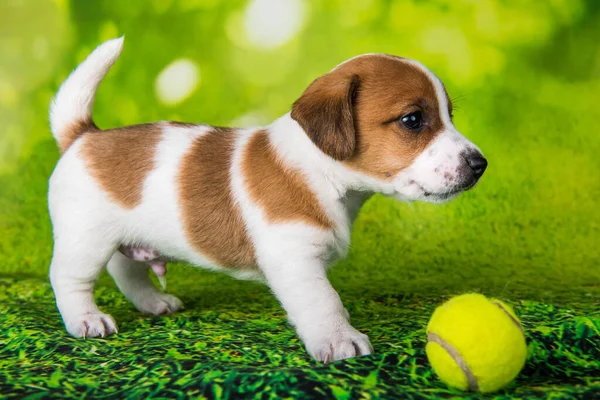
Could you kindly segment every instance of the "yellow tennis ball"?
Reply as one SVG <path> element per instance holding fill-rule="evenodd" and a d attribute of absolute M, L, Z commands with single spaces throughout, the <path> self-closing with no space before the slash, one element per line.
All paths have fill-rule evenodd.
<path fill-rule="evenodd" d="M 522 326 L 514 311 L 507 305 L 497 299 L 488 299 L 480 294 L 471 293 L 454 297 L 436 309 L 427 327 L 428 342 L 426 346 L 427 357 L 438 377 L 448 385 L 459 389 L 483 392 L 493 392 L 510 383 L 520 372 L 526 360 L 527 348 Z"/>

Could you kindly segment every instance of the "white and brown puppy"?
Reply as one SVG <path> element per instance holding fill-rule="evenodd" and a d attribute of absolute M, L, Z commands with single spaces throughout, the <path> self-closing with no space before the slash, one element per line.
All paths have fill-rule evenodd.
<path fill-rule="evenodd" d="M 91 112 L 97 87 L 122 50 L 123 38 L 102 43 L 64 82 L 51 107 L 51 127 L 62 153 L 49 183 L 49 206 L 54 232 L 54 252 L 49 274 L 57 303 L 68 332 L 77 337 L 107 336 L 118 330 L 112 317 L 100 311 L 94 301 L 93 287 L 105 266 L 123 293 L 141 312 L 156 314 L 175 312 L 182 306 L 179 298 L 159 291 L 149 279 L 147 264 L 127 257 L 117 250 L 123 246 L 148 249 L 167 258 L 185 261 L 202 267 L 229 272 L 239 278 L 265 280 L 280 301 L 311 356 L 325 362 L 371 353 L 369 338 L 352 327 L 341 300 L 326 276 L 327 266 L 347 253 L 352 223 L 364 202 L 375 192 L 406 201 L 443 202 L 474 186 L 487 167 L 479 149 L 456 130 L 451 119 L 452 108 L 442 82 L 420 63 L 384 54 L 363 55 L 346 61 L 312 83 L 287 113 L 267 127 L 250 129 L 219 128 L 203 125 L 162 122 L 101 131 L 92 121 Z"/>

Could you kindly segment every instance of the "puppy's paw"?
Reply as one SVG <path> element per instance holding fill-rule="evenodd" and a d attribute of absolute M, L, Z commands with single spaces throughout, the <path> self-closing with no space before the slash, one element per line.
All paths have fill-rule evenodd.
<path fill-rule="evenodd" d="M 65 319 L 66 329 L 72 336 L 80 338 L 105 337 L 118 332 L 117 325 L 112 316 L 99 312 L 95 313 L 90 313 L 82 314 Z"/>
<path fill-rule="evenodd" d="M 363 355 L 367 355 L 372 353 L 373 349 L 367 336 L 359 332 L 351 326 L 337 331 L 336 331 L 312 341 L 306 343 L 308 352 L 317 360 L 325 363 Z"/>
<path fill-rule="evenodd" d="M 157 315 L 170 314 L 175 312 L 182 308 L 183 304 L 177 297 L 166 293 L 152 293 L 134 302 L 134 304 L 139 311 L 146 314 Z"/>

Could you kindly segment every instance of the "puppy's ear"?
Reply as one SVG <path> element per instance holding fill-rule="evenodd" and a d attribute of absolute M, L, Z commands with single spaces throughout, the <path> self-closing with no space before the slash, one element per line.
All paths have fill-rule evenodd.
<path fill-rule="evenodd" d="M 341 76 L 334 72 L 323 76 L 315 80 L 292 106 L 291 117 L 296 120 L 319 149 L 329 156 L 339 161 L 350 158 L 354 153 L 356 145 L 356 137 L 354 107 L 354 101 L 360 82 L 358 75 L 348 76 Z"/>

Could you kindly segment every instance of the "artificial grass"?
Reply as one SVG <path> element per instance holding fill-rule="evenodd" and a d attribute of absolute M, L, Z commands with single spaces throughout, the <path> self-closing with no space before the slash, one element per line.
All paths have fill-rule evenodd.
<path fill-rule="evenodd" d="M 420 297 L 353 299 L 345 302 L 357 317 L 354 322 L 357 328 L 370 335 L 377 354 L 324 365 L 311 361 L 265 288 L 249 283 L 236 283 L 224 280 L 206 287 L 201 282 L 205 274 L 175 268 L 175 274 L 187 276 L 188 284 L 178 283 L 177 288 L 188 288 L 182 295 L 188 309 L 173 316 L 146 317 L 137 313 L 115 289 L 101 286 L 97 297 L 101 307 L 116 317 L 121 325 L 120 333 L 107 339 L 81 340 L 67 336 L 54 306 L 49 285 L 36 279 L 1 278 L 0 304 L 3 339 L 0 366 L 0 391 L 10 398 L 40 398 L 52 395 L 63 398 L 180 398 L 192 396 L 203 398 L 358 398 L 416 398 L 429 399 L 458 396 L 469 398 L 593 398 L 600 395 L 600 383 L 597 379 L 600 368 L 600 316 L 530 301 L 511 303 L 522 318 L 529 346 L 529 357 L 526 367 L 517 380 L 506 389 L 493 395 L 468 395 L 447 388 L 433 376 L 424 353 L 426 322 L 438 299 Z M 199 285 L 189 281 L 198 279 L 202 294 L 193 289 Z"/>

